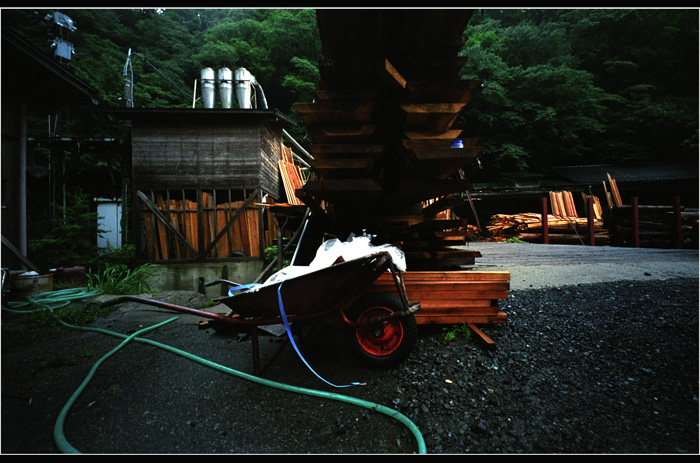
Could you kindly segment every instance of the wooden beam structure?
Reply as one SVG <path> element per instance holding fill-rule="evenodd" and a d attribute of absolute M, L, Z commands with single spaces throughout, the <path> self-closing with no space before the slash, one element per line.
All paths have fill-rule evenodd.
<path fill-rule="evenodd" d="M 423 208 L 424 203 L 464 192 L 471 184 L 458 176 L 459 170 L 473 162 L 482 151 L 473 137 L 463 140 L 460 148 L 453 148 L 452 142 L 461 136 L 461 131 L 452 127 L 475 93 L 480 90 L 480 81 L 460 80 L 459 72 L 466 61 L 458 53 L 464 41 L 463 32 L 474 10 L 316 10 L 323 54 L 319 62 L 321 78 L 314 103 L 297 103 L 295 107 L 313 143 L 310 150 L 316 160 L 310 164 L 318 178 L 308 182 L 297 195 L 311 207 L 322 205 L 336 217 L 342 217 L 344 230 L 349 234 L 367 230 L 382 241 L 396 244 L 406 251 L 409 268 L 438 269 L 447 265 L 474 263 L 474 254 L 454 249 L 435 232 L 440 231 L 455 231 L 466 224 L 447 220 Z M 411 228 L 401 229 L 396 217 L 413 215 Z"/>

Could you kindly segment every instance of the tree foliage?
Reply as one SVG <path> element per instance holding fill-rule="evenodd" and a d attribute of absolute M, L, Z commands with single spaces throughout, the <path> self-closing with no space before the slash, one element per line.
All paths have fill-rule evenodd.
<path fill-rule="evenodd" d="M 698 109 L 698 10 L 586 10 L 485 10 L 476 14 L 467 29 L 467 41 L 462 51 L 469 59 L 463 77 L 483 79 L 483 91 L 473 99 L 460 123 L 469 135 L 480 138 L 489 153 L 481 163 L 494 170 L 530 170 L 545 172 L 553 165 L 681 160 L 697 160 Z"/>
<path fill-rule="evenodd" d="M 466 136 L 478 137 L 489 152 L 481 163 L 489 169 L 547 171 L 551 165 L 697 158 L 698 112 L 698 11 L 694 9 L 479 9 L 465 32 L 467 40 L 461 52 L 469 59 L 461 77 L 482 79 L 484 89 L 472 100 L 458 124 Z M 122 74 L 129 48 L 133 55 L 135 102 L 136 107 L 191 107 L 193 85 L 203 67 L 247 67 L 262 86 L 269 106 L 295 117 L 292 107 L 296 101 L 312 101 L 319 77 L 317 61 L 321 49 L 314 10 L 303 9 L 68 9 L 62 11 L 72 18 L 77 29 L 70 36 L 77 54 L 68 65 L 76 75 L 98 89 L 103 106 L 119 106 L 123 83 Z M 46 16 L 52 10 L 3 10 L 3 26 L 17 30 L 40 49 L 48 49 Z M 119 124 L 88 116 L 67 130 L 85 130 L 92 136 L 119 136 Z M 46 130 L 43 121 L 38 130 Z"/>

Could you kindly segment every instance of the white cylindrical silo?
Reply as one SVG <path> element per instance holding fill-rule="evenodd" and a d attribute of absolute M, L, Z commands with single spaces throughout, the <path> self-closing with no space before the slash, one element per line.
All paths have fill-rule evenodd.
<path fill-rule="evenodd" d="M 249 71 L 242 67 L 235 70 L 234 78 L 236 86 L 236 94 L 240 109 L 251 109 L 251 82 L 253 78 Z"/>
<path fill-rule="evenodd" d="M 227 109 L 231 108 L 232 102 L 232 90 L 233 72 L 228 68 L 224 67 L 219 69 L 217 75 L 217 80 L 219 92 L 219 96 L 221 103 L 222 107 Z"/>
<path fill-rule="evenodd" d="M 210 109 L 215 107 L 215 79 L 214 70 L 208 67 L 201 70 L 201 89 L 204 105 L 204 107 Z"/>

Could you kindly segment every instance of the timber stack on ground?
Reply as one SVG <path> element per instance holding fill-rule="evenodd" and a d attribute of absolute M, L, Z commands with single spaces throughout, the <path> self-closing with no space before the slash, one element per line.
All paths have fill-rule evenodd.
<path fill-rule="evenodd" d="M 625 247 L 698 248 L 699 215 L 697 209 L 689 209 L 680 205 L 680 198 L 675 198 L 676 203 L 672 205 L 639 205 L 636 198 L 631 198 L 632 204 L 624 204 L 615 180 L 608 173 L 607 182 L 603 181 L 604 203 L 594 196 L 583 193 L 582 198 L 584 206 L 592 199 L 594 223 L 594 241 L 596 245 L 609 245 Z M 590 244 L 588 237 L 588 217 L 579 217 L 572 193 L 567 191 L 551 191 L 548 196 L 549 203 L 552 213 L 547 215 L 548 242 L 552 244 Z M 517 239 L 535 243 L 542 243 L 544 238 L 542 214 L 534 213 L 522 213 L 518 214 L 494 214 L 487 228 L 495 240 Z"/>
<path fill-rule="evenodd" d="M 475 325 L 477 324 L 502 323 L 507 320 L 507 314 L 500 310 L 498 301 L 507 299 L 510 286 L 510 271 L 490 271 L 486 272 L 476 271 L 414 271 L 405 273 L 403 277 L 406 289 L 407 296 L 410 301 L 420 301 L 421 309 L 414 314 L 419 325 L 435 324 L 442 325 L 453 325 L 466 324 L 490 347 L 495 347 L 493 341 Z M 398 295 L 392 276 L 384 273 L 372 286 L 369 291 L 376 292 L 388 292 Z"/>
<path fill-rule="evenodd" d="M 459 176 L 460 169 L 474 161 L 481 151 L 475 139 L 464 139 L 460 130 L 452 130 L 453 124 L 480 87 L 480 82 L 460 80 L 459 73 L 466 60 L 457 54 L 464 40 L 463 33 L 474 11 L 461 10 L 317 10 L 317 17 L 323 50 L 319 65 L 321 76 L 314 103 L 299 103 L 295 105 L 313 143 L 310 151 L 315 160 L 310 163 L 317 176 L 296 193 L 314 211 L 331 216 L 339 233 L 361 233 L 363 229 L 378 237 L 376 241 L 398 245 L 405 252 L 409 269 L 434 269 L 473 263 L 479 253 L 454 247 L 465 243 L 465 220 L 443 218 L 438 215 L 453 206 L 451 194 L 460 194 L 469 188 L 469 182 Z"/>
<path fill-rule="evenodd" d="M 551 191 L 549 195 L 549 203 L 553 213 L 547 215 L 548 241 L 552 244 L 586 244 L 589 222 L 587 217 L 579 217 L 572 192 L 567 191 Z M 496 214 L 491 217 L 491 221 L 487 228 L 494 239 L 500 240 L 517 239 L 528 242 L 537 243 L 543 243 L 544 237 L 542 214 L 538 213 L 522 213 L 518 214 Z M 594 203 L 593 211 L 594 223 L 594 236 L 596 244 L 609 244 L 610 240 L 609 232 L 604 226 L 603 213 L 598 198 L 591 197 Z M 585 204 L 590 196 L 583 194 L 582 198 Z"/>

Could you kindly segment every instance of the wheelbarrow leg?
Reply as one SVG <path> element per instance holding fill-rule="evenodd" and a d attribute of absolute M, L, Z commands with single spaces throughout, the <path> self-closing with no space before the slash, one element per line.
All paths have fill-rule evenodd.
<path fill-rule="evenodd" d="M 259 376 L 260 374 L 259 348 L 258 339 L 258 330 L 257 326 L 253 326 L 251 334 L 251 338 L 253 354 L 253 367 L 255 376 Z"/>
<path fill-rule="evenodd" d="M 282 351 L 290 342 L 288 338 L 280 345 L 270 357 L 265 364 L 261 368 L 260 361 L 260 355 L 259 344 L 258 327 L 254 325 L 251 330 L 251 337 L 253 361 L 254 376 L 260 376 L 274 361 L 278 357 Z"/>

